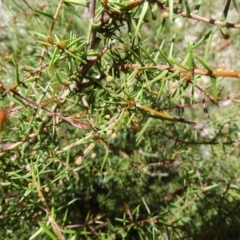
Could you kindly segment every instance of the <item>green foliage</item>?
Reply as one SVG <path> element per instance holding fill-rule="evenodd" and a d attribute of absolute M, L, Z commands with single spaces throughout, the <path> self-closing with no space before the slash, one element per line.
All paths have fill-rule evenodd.
<path fill-rule="evenodd" d="M 4 239 L 206 239 L 240 239 L 239 224 L 239 142 L 239 108 L 236 103 L 239 97 L 239 65 L 237 53 L 239 37 L 236 33 L 239 26 L 229 23 L 237 20 L 238 14 L 236 1 L 226 1 L 226 5 L 188 1 L 96 1 L 66 0 L 54 1 L 41 5 L 34 1 L 10 1 L 3 4 L 3 24 L 0 39 L 0 76 L 0 103 L 2 109 L 8 109 L 8 116 L 5 122 L 5 112 L 0 109 L 0 185 L 0 236 Z M 235 14 L 237 19 L 228 19 Z"/>

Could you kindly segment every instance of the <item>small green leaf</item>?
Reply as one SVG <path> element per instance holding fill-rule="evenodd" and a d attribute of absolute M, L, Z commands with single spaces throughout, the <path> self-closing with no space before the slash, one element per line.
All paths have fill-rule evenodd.
<path fill-rule="evenodd" d="M 200 63 L 209 71 L 212 72 L 212 69 L 206 62 L 196 55 L 195 56 L 194 54 L 195 58 L 197 58 Z"/>
<path fill-rule="evenodd" d="M 61 55 L 60 56 L 59 51 L 56 47 L 55 49 L 52 56 L 51 60 L 49 64 L 49 70 L 51 70 L 53 66 L 57 61 L 60 57 Z"/>
<path fill-rule="evenodd" d="M 199 12 L 202 2 L 202 0 L 199 0 L 197 4 L 194 8 L 193 13 L 196 14 Z"/>
<path fill-rule="evenodd" d="M 48 229 L 45 225 L 40 222 L 37 224 L 39 224 L 41 228 L 50 238 L 50 239 L 54 240 L 58 240 L 58 239 L 55 234 Z"/>
<path fill-rule="evenodd" d="M 191 43 L 189 43 L 188 48 L 187 60 L 186 64 L 189 70 L 193 70 L 195 67 L 196 66 L 194 61 L 193 50 L 193 45 L 192 47 Z"/>
<path fill-rule="evenodd" d="M 193 48 L 195 48 L 199 46 L 204 42 L 213 34 L 218 30 L 218 28 L 216 25 L 215 27 L 202 37 L 197 40 L 193 45 Z"/>
<path fill-rule="evenodd" d="M 154 12 L 158 10 L 158 5 L 156 4 L 154 4 L 151 10 L 153 11 L 151 12 Z"/>
<path fill-rule="evenodd" d="M 168 58 L 171 59 L 172 59 L 174 46 L 176 35 L 176 33 L 175 33 L 172 39 L 169 52 Z"/>
<path fill-rule="evenodd" d="M 231 2 L 231 0 L 227 0 L 224 10 L 221 17 L 221 21 L 225 21 L 227 17 L 229 9 Z"/>
<path fill-rule="evenodd" d="M 64 0 L 64 3 L 68 3 L 73 4 L 84 6 L 88 6 L 89 3 L 87 1 L 77 0 Z"/>
<path fill-rule="evenodd" d="M 152 122 L 153 118 L 148 118 L 147 122 L 146 122 L 139 133 L 137 134 L 136 139 L 137 145 L 139 145 L 141 143 L 142 137 L 144 133 L 150 124 Z"/>
<path fill-rule="evenodd" d="M 135 35 L 136 36 L 140 37 L 140 35 L 139 31 L 142 24 L 144 20 L 146 14 L 149 7 L 149 4 L 146 0 L 143 5 L 142 11 L 139 19 L 138 24 L 136 28 Z"/>
<path fill-rule="evenodd" d="M 54 20 L 54 17 L 51 15 L 53 14 L 51 14 L 37 10 L 34 11 L 35 15 L 42 15 L 51 19 Z"/>
<path fill-rule="evenodd" d="M 213 34 L 210 34 L 206 44 L 204 55 L 203 60 L 204 58 L 205 63 L 207 61 L 209 53 L 211 48 L 210 47 L 212 39 Z"/>

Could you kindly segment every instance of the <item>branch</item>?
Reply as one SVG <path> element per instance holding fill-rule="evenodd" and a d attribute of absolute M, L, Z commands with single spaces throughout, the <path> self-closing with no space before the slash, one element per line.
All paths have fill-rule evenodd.
<path fill-rule="evenodd" d="M 218 69 L 211 71 L 203 69 L 198 69 L 188 70 L 181 67 L 176 66 L 172 67 L 168 65 L 163 65 L 157 64 L 159 65 L 147 64 L 142 65 L 140 64 L 125 64 L 121 65 L 116 65 L 112 67 L 117 70 L 122 71 L 138 68 L 150 68 L 165 71 L 163 70 L 167 70 L 170 72 L 174 72 L 178 71 L 185 74 L 189 73 L 192 75 L 198 75 L 214 77 L 223 77 L 240 78 L 240 71 L 227 71 L 220 69 L 218 71 Z"/>
<path fill-rule="evenodd" d="M 190 14 L 185 13 L 187 12 L 180 12 L 179 10 L 175 10 L 177 11 L 174 11 L 174 13 L 179 14 L 181 14 L 183 17 L 193 19 L 199 21 L 204 22 L 217 26 L 222 26 L 228 28 L 235 28 L 239 29 L 240 28 L 240 24 L 237 24 L 225 22 L 209 18 L 207 18 L 194 14 L 190 13 Z"/>
<path fill-rule="evenodd" d="M 91 23 L 94 20 L 95 16 L 96 0 L 91 0 L 90 3 L 90 26 L 88 27 L 92 28 Z M 88 50 L 93 49 L 94 49 L 96 40 L 96 36 L 97 32 L 95 29 L 93 29 L 91 35 L 91 37 L 90 42 L 88 46 Z"/>

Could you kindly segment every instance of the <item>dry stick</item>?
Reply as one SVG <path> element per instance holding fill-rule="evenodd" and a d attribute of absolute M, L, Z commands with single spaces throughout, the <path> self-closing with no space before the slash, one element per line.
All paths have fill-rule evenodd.
<path fill-rule="evenodd" d="M 179 13 L 184 17 L 192 19 L 199 21 L 204 22 L 217 26 L 223 26 L 227 28 L 238 28 L 238 29 L 240 28 L 240 24 L 237 24 L 231 23 L 215 20 L 210 18 L 206 18 L 195 14 L 190 13 L 190 14 L 185 13 L 187 12 L 181 12 L 179 10 L 175 11 L 176 14 L 180 14 Z"/>
<path fill-rule="evenodd" d="M 75 120 L 68 117 L 65 117 L 44 107 L 41 107 L 41 105 L 37 103 L 36 103 L 29 99 L 23 96 L 14 90 L 10 90 L 10 91 L 21 99 L 28 103 L 30 105 L 36 108 L 42 109 L 43 110 L 49 115 L 55 117 L 57 117 L 69 123 L 74 126 L 76 126 L 82 129 L 88 129 L 87 125 L 88 124 L 80 120 L 76 122 L 77 121 L 73 121 Z"/>
<path fill-rule="evenodd" d="M 107 222 L 103 223 L 105 222 L 99 221 L 97 221 L 93 220 L 95 221 L 90 221 L 86 224 L 89 225 L 90 225 L 94 223 L 95 224 L 101 224 L 99 225 L 94 227 L 94 230 L 97 230 L 106 226 L 110 224 Z M 79 228 L 86 225 L 84 222 L 83 224 L 79 224 L 69 225 L 64 226 L 64 229 L 70 229 Z"/>
<path fill-rule="evenodd" d="M 25 138 L 20 141 L 19 141 L 15 143 L 6 143 L 6 148 L 3 148 L 5 149 L 1 152 L 0 153 L 0 157 L 4 155 L 8 152 L 16 148 L 26 142 L 30 140 L 31 139 L 35 138 L 38 134 L 39 133 L 35 133 L 31 134 Z M 1 144 L 1 145 L 5 146 L 2 144 Z"/>
<path fill-rule="evenodd" d="M 53 30 L 56 20 L 61 8 L 64 1 L 62 0 L 59 2 L 59 4 L 53 18 L 52 24 L 51 24 L 49 32 L 51 34 Z"/>
<path fill-rule="evenodd" d="M 191 13 L 182 12 L 182 11 L 178 9 L 174 9 L 174 11 L 172 11 L 176 14 L 180 14 L 180 15 L 185 18 L 189 18 L 195 20 L 207 23 L 217 26 L 222 26 L 228 28 L 240 28 L 240 24 L 237 24 L 226 22 L 221 21 L 209 18 L 204 17 Z M 157 4 L 160 10 L 164 11 L 168 11 L 170 9 L 164 5 L 166 4 L 159 3 L 157 0 L 148 0 L 149 3 L 153 4 Z"/>
<path fill-rule="evenodd" d="M 214 105 L 219 106 L 217 102 L 216 100 L 216 103 L 214 98 L 215 97 L 213 97 L 202 88 L 196 84 L 195 85 L 195 86 L 201 93 L 209 98 L 209 99 Z M 204 97 L 203 102 L 204 111 L 206 114 L 205 110 L 207 111 L 207 109 L 205 109 L 205 102 L 206 102 L 205 98 Z M 194 85 L 192 82 L 192 81 L 189 82 L 193 85 Z"/>
<path fill-rule="evenodd" d="M 56 154 L 60 154 L 66 151 L 68 151 L 74 147 L 81 144 L 85 142 L 86 140 L 91 139 L 94 137 L 92 132 L 91 134 L 90 132 L 90 134 L 81 139 L 76 141 L 65 147 L 60 150 L 57 151 Z"/>
<path fill-rule="evenodd" d="M 229 71 L 219 70 L 221 71 L 216 70 L 210 71 L 202 69 L 196 69 L 189 71 L 181 67 L 176 66 L 172 67 L 171 67 L 168 65 L 163 65 L 143 64 L 145 65 L 137 64 L 124 64 L 122 65 L 118 65 L 112 66 L 117 70 L 122 70 L 122 71 L 131 69 L 140 68 L 144 68 L 151 67 L 152 69 L 163 70 L 161 71 L 168 70 L 169 72 L 173 72 L 178 71 L 184 73 L 189 73 L 189 72 L 193 75 L 198 75 L 214 77 L 223 77 L 240 78 L 240 71 Z"/>

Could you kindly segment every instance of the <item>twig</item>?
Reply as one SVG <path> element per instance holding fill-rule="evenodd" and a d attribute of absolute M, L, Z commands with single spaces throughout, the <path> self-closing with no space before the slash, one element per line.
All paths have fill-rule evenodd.
<path fill-rule="evenodd" d="M 50 27 L 49 33 L 51 34 L 53 30 L 56 20 L 59 14 L 61 8 L 64 1 L 62 0 L 60 0 L 59 4 L 58 5 L 57 9 L 53 17 L 53 19 L 52 23 Z"/>
<path fill-rule="evenodd" d="M 23 96 L 14 90 L 9 89 L 11 90 L 10 91 L 21 99 L 23 100 L 30 105 L 36 108 L 42 109 L 44 111 L 49 115 L 53 117 L 57 117 L 71 124 L 72 125 L 85 130 L 90 128 L 88 124 L 86 122 L 79 120 L 74 119 L 69 117 L 62 116 L 61 114 L 54 112 L 44 107 L 41 107 L 41 105 Z"/>
<path fill-rule="evenodd" d="M 193 75 L 198 75 L 214 77 L 225 77 L 236 78 L 240 78 L 240 71 L 232 71 L 218 70 L 208 71 L 210 70 L 199 69 L 187 70 L 181 67 L 176 66 L 172 67 L 171 67 L 168 65 L 163 65 L 143 64 L 145 65 L 137 64 L 125 64 L 121 65 L 117 65 L 113 66 L 114 69 L 122 71 L 131 69 L 140 68 L 150 68 L 165 71 L 163 70 L 168 70 L 169 72 L 173 72 L 177 71 L 181 72 L 185 74 L 187 73 L 191 73 Z"/>
<path fill-rule="evenodd" d="M 49 34 L 51 35 L 56 21 L 57 17 L 58 16 L 63 3 L 64 3 L 64 0 L 60 0 L 59 4 L 58 5 L 57 9 L 53 17 L 53 20 L 49 30 Z M 41 65 L 44 59 L 44 56 L 46 52 L 47 48 L 48 47 L 44 46 L 41 53 L 39 63 L 39 65 Z"/>
<path fill-rule="evenodd" d="M 88 27 L 92 28 L 91 24 L 95 17 L 95 16 L 96 0 L 91 0 L 90 3 L 90 26 Z M 97 31 L 94 29 L 93 28 L 91 35 L 91 37 L 90 42 L 88 46 L 88 50 L 93 49 L 94 49 L 96 40 L 96 35 Z"/>
<path fill-rule="evenodd" d="M 26 142 L 30 140 L 31 139 L 35 138 L 39 133 L 38 132 L 36 133 L 30 134 L 30 135 L 20 141 L 19 141 L 15 143 L 6 143 L 5 145 L 1 144 L 0 146 L 2 147 L 6 146 L 2 152 L 0 152 L 0 157 L 4 156 L 6 153 L 16 148 Z"/>
<path fill-rule="evenodd" d="M 181 12 L 178 10 L 173 13 L 179 14 L 180 13 L 183 17 L 193 19 L 199 21 L 204 22 L 217 26 L 222 26 L 228 28 L 235 28 L 239 29 L 240 28 L 240 24 L 237 24 L 226 22 L 221 21 L 209 18 L 207 18 L 194 14 L 190 13 L 190 14 L 185 13 L 187 12 Z"/>

